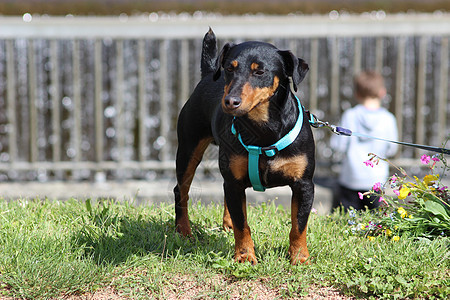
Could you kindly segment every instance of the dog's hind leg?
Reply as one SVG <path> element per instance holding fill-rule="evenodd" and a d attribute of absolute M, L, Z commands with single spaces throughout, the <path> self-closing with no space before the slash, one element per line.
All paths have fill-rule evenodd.
<path fill-rule="evenodd" d="M 175 201 L 176 225 L 176 230 L 184 236 L 191 236 L 191 231 L 188 214 L 188 208 L 189 190 L 196 170 L 203 157 L 204 152 L 213 139 L 209 137 L 203 138 L 197 142 L 193 142 L 194 138 L 190 136 L 190 139 L 180 140 L 179 138 L 179 145 L 177 153 L 176 164 L 177 184 L 174 189 Z"/>
<path fill-rule="evenodd" d="M 308 218 L 311 210 L 314 196 L 314 185 L 312 180 L 301 180 L 301 182 L 291 187 L 292 189 L 291 216 L 292 226 L 289 237 L 290 237 L 290 243 L 289 252 L 291 264 L 295 265 L 298 263 L 309 263 L 307 260 L 309 256 L 306 239 Z"/>
<path fill-rule="evenodd" d="M 226 199 L 225 197 L 224 200 L 224 205 L 223 222 L 223 228 L 225 231 L 232 230 L 233 228 L 231 217 L 227 206 Z"/>

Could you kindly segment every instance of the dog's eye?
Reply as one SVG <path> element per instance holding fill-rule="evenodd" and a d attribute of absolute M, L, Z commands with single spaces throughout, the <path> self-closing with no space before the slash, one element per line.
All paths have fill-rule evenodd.
<path fill-rule="evenodd" d="M 232 67 L 227 67 L 225 70 L 230 73 L 232 73 L 234 70 L 234 68 Z"/>
<path fill-rule="evenodd" d="M 252 74 L 259 76 L 263 75 L 265 73 L 264 70 L 257 70 Z"/>

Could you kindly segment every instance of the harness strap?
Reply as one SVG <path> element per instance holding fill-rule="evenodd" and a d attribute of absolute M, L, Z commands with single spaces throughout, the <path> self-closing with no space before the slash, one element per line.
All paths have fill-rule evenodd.
<path fill-rule="evenodd" d="M 248 163 L 248 169 L 250 181 L 254 190 L 257 191 L 265 191 L 265 187 L 261 183 L 259 172 L 259 156 L 263 154 L 269 157 L 273 157 L 280 151 L 287 147 L 294 142 L 297 137 L 302 129 L 303 119 L 303 107 L 299 99 L 294 95 L 297 101 L 298 106 L 299 110 L 299 114 L 296 122 L 294 126 L 288 134 L 287 134 L 277 142 L 270 146 L 266 147 L 262 147 L 251 145 L 246 145 L 243 141 L 241 135 L 237 132 L 234 123 L 237 117 L 234 117 L 231 127 L 231 131 L 238 139 L 242 145 L 246 150 L 249 154 Z"/>

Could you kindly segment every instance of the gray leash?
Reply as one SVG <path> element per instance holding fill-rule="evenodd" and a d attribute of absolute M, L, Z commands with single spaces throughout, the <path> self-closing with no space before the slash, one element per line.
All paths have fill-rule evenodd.
<path fill-rule="evenodd" d="M 328 122 L 321 121 L 314 115 L 308 111 L 307 112 L 309 115 L 309 121 L 311 126 L 318 128 L 325 127 L 329 129 L 334 133 L 338 135 L 349 136 L 355 136 L 377 140 L 382 141 L 393 143 L 406 146 L 413 147 L 429 151 L 450 155 L 450 149 L 446 148 L 437 147 L 418 144 L 402 142 L 398 141 L 390 140 L 373 136 L 368 135 L 356 132 L 352 132 L 352 130 L 345 128 L 333 125 Z"/>

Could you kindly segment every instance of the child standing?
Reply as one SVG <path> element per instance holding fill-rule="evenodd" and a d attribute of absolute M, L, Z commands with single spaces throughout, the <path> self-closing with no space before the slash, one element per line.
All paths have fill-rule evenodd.
<path fill-rule="evenodd" d="M 335 206 L 341 205 L 347 210 L 351 207 L 360 210 L 366 207 L 373 209 L 380 205 L 379 201 L 373 198 L 361 197 L 359 193 L 363 193 L 371 189 L 376 182 L 384 183 L 387 179 L 389 174 L 389 165 L 382 160 L 372 168 L 363 163 L 369 159 L 368 154 L 373 153 L 381 157 L 386 158 L 395 154 L 398 148 L 396 144 L 360 137 L 332 136 L 330 143 L 332 149 L 343 154 L 343 158 L 338 182 L 340 191 Z M 362 134 L 393 140 L 397 140 L 398 136 L 395 116 L 381 106 L 381 100 L 385 97 L 386 93 L 383 77 L 378 73 L 371 71 L 365 71 L 354 77 L 354 94 L 358 104 L 354 107 L 346 110 L 343 114 L 340 126 Z"/>

